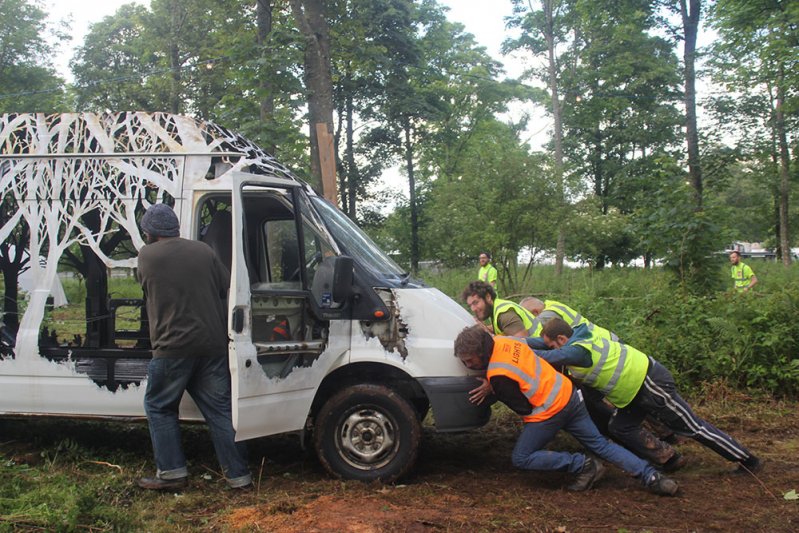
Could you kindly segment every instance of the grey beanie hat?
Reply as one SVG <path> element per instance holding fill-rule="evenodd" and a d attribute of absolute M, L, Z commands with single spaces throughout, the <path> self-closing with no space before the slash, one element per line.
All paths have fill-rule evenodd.
<path fill-rule="evenodd" d="M 172 208 L 165 204 L 154 204 L 147 209 L 141 220 L 141 227 L 143 231 L 152 236 L 163 237 L 175 237 L 179 236 L 179 222 L 177 217 Z"/>

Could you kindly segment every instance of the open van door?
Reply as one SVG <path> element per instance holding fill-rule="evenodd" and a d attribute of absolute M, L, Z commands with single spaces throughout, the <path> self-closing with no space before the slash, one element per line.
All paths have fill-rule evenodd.
<path fill-rule="evenodd" d="M 231 283 L 229 302 L 230 365 L 232 382 L 233 420 L 239 440 L 303 429 L 318 385 L 331 365 L 348 354 L 351 322 L 348 318 L 350 303 L 334 300 L 334 278 L 341 286 L 342 264 L 349 265 L 351 286 L 351 262 L 340 256 L 335 244 L 309 205 L 301 183 L 285 179 L 238 173 L 234 175 L 231 195 L 232 240 Z M 331 318 L 336 332 L 330 336 Z M 326 364 L 318 364 L 323 354 Z"/>

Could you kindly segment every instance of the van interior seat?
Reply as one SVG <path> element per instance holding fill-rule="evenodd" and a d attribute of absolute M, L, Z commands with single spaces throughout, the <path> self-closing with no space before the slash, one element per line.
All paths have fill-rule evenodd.
<path fill-rule="evenodd" d="M 232 219 L 230 211 L 217 211 L 213 216 L 211 221 L 208 226 L 204 235 L 201 240 L 211 247 L 228 270 L 231 271 L 232 257 Z"/>

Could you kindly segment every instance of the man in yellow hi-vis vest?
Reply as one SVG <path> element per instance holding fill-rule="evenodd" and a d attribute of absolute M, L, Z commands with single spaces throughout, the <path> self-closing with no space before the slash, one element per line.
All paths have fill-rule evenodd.
<path fill-rule="evenodd" d="M 729 254 L 729 258 L 731 265 L 731 276 L 734 282 L 734 288 L 740 292 L 747 292 L 755 286 L 759 282 L 751 267 L 741 261 L 741 257 L 739 251 L 733 251 Z"/>
<path fill-rule="evenodd" d="M 544 327 L 542 337 L 543 349 L 536 349 L 535 353 L 554 365 L 565 365 L 572 376 L 583 384 L 600 390 L 613 405 L 617 408 L 609 424 L 609 430 L 614 437 L 638 455 L 648 458 L 655 454 L 642 437 L 641 424 L 647 415 L 653 416 L 677 433 L 694 439 L 730 461 L 737 463 L 739 472 L 756 472 L 762 468 L 762 461 L 731 437 L 696 415 L 678 393 L 672 374 L 653 358 L 628 345 L 614 341 L 597 331 L 591 332 L 583 325 L 573 329 L 562 319 L 552 319 Z M 533 339 L 528 339 L 528 344 L 535 344 Z"/>
<path fill-rule="evenodd" d="M 487 252 L 482 252 L 479 256 L 479 261 L 480 267 L 478 271 L 478 280 L 487 283 L 493 287 L 496 292 L 497 289 L 497 278 L 498 276 L 496 268 L 491 263 L 491 255 Z"/>
<path fill-rule="evenodd" d="M 591 452 L 638 478 L 647 489 L 659 495 L 674 495 L 678 489 L 677 483 L 661 474 L 650 464 L 602 436 L 591 421 L 584 406 L 580 392 L 573 387 L 571 381 L 534 353 L 522 339 L 508 337 L 494 337 L 478 324 L 463 330 L 454 342 L 455 355 L 469 368 L 475 370 L 486 370 L 496 398 L 522 417 L 525 425 L 513 451 L 512 458 L 513 465 L 524 470 L 549 471 L 566 471 L 576 475 L 568 490 L 583 491 L 591 488 L 604 474 L 604 467 L 600 461 L 584 454 L 543 449 L 554 437 L 560 429 L 567 431 Z"/>
<path fill-rule="evenodd" d="M 541 336 L 542 327 L 550 320 L 554 318 L 562 318 L 572 329 L 584 324 L 591 332 L 597 330 L 614 341 L 619 341 L 619 337 L 611 331 L 596 325 L 579 312 L 565 304 L 554 300 L 541 300 L 533 296 L 522 299 L 520 305 L 531 312 L 539 323 L 537 336 Z M 645 457 L 651 462 L 667 472 L 673 472 L 683 467 L 688 460 L 669 444 L 674 438 L 674 433 L 652 417 L 647 417 L 647 423 L 658 429 L 658 435 L 642 427 L 639 431 L 641 436 L 638 440 L 645 443 L 650 453 Z M 587 409 L 594 423 L 602 434 L 613 437 L 609 428 L 615 409 L 612 405 L 604 400 L 604 394 L 597 389 L 582 385 L 578 380 L 577 384 L 583 394 Z"/>

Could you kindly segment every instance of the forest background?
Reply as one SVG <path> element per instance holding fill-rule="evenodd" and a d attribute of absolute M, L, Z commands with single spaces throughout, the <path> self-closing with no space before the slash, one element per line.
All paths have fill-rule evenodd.
<path fill-rule="evenodd" d="M 251 138 L 321 191 L 316 124 L 324 124 L 334 141 L 339 206 L 402 264 L 456 298 L 481 250 L 493 252 L 503 295 L 539 294 L 563 300 L 671 364 L 688 384 L 719 378 L 736 385 L 794 397 L 799 390 L 796 313 L 799 292 L 790 252 L 799 211 L 790 203 L 797 190 L 797 118 L 799 110 L 799 3 L 774 0 L 626 0 L 512 1 L 503 49 L 511 60 L 533 65 L 517 78 L 506 77 L 500 64 L 434 0 L 152 0 L 149 5 L 127 4 L 92 26 L 70 62 L 71 81 L 59 77 L 53 61 L 70 28 L 49 19 L 40 0 L 0 0 L 0 112 L 167 111 L 213 121 Z M 733 241 L 760 242 L 777 251 L 779 264 L 755 265 L 761 284 L 753 295 L 733 295 L 722 251 Z M 24 267 L 8 247 L 25 248 L 11 239 L 0 248 L 0 262 L 6 283 Z M 711 46 L 696 49 L 700 25 L 717 34 Z M 549 134 L 543 149 L 529 146 L 530 129 Z M 541 125 L 520 111 L 520 104 L 532 105 L 546 117 Z M 697 101 L 697 81 L 714 87 Z M 585 266 L 569 270 L 569 259 Z"/>

